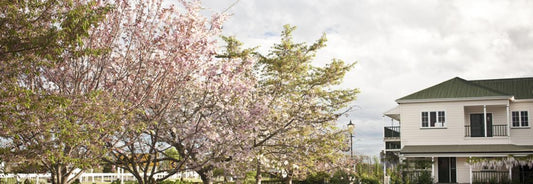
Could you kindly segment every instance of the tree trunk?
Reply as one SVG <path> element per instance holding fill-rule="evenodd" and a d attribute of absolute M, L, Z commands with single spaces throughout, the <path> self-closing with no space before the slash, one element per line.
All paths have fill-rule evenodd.
<path fill-rule="evenodd" d="M 256 174 L 256 184 L 261 184 L 262 179 L 261 172 L 261 163 L 259 159 L 257 159 Z"/>
<path fill-rule="evenodd" d="M 293 177 L 293 173 L 292 170 L 288 170 L 290 171 L 287 171 L 287 177 L 285 179 L 287 184 L 292 184 Z"/>
<path fill-rule="evenodd" d="M 212 178 L 213 177 L 208 174 L 208 170 L 204 169 L 200 169 L 202 170 L 196 171 L 199 175 L 203 183 L 204 184 L 211 184 L 213 183 Z"/>
<path fill-rule="evenodd" d="M 287 179 L 286 183 L 288 184 L 292 184 L 292 176 L 288 176 Z"/>

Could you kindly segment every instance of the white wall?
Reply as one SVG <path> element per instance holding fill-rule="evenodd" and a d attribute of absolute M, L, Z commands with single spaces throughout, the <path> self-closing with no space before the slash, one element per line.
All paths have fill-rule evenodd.
<path fill-rule="evenodd" d="M 533 145 L 533 135 L 532 122 L 533 118 L 530 117 L 533 116 L 533 102 L 515 102 L 510 105 L 511 112 L 512 111 L 528 111 L 528 116 L 529 127 L 525 128 L 511 128 L 511 141 L 513 144 L 522 145 Z"/>
<path fill-rule="evenodd" d="M 457 181 L 457 183 L 469 183 L 470 181 L 470 168 L 466 163 L 467 158 L 463 157 L 457 157 L 456 160 Z"/>
<path fill-rule="evenodd" d="M 401 122 L 401 136 L 402 146 L 409 145 L 445 145 L 468 144 L 508 144 L 510 140 L 506 137 L 488 137 L 479 138 L 465 137 L 465 122 L 469 125 L 469 112 L 479 111 L 479 110 L 483 105 L 487 105 L 489 107 L 488 111 L 493 111 L 494 124 L 505 124 L 506 115 L 505 108 L 509 100 L 487 100 L 484 101 L 443 102 L 419 103 L 400 104 Z M 445 111 L 446 127 L 444 128 L 421 128 L 421 111 Z M 465 114 L 465 109 L 467 110 Z"/>

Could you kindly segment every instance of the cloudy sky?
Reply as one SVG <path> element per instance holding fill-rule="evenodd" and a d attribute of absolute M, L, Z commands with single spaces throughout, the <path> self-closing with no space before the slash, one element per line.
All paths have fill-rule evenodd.
<path fill-rule="evenodd" d="M 391 123 L 390 118 L 384 118 L 382 114 L 396 105 L 395 100 L 409 94 L 457 76 L 468 80 L 483 79 L 525 77 L 533 77 L 533 1 L 520 0 L 504 1 L 477 1 L 427 0 L 421 1 L 401 0 L 240 0 L 236 4 L 236 0 L 202 0 L 207 11 L 220 12 L 235 4 L 228 11 L 232 16 L 224 25 L 224 34 L 235 36 L 249 47 L 259 46 L 261 51 L 266 51 L 280 39 L 279 35 L 284 24 L 290 24 L 297 27 L 294 36 L 296 41 L 312 43 L 325 32 L 328 38 L 327 47 L 320 52 L 316 60 L 317 64 L 328 62 L 333 58 L 341 59 L 347 62 L 357 62 L 356 68 L 347 75 L 342 86 L 346 88 L 359 88 L 361 92 L 353 105 L 357 108 L 347 116 L 339 120 L 339 124 L 345 125 L 351 118 L 356 125 L 355 153 L 377 156 L 383 148 L 383 126 Z"/>

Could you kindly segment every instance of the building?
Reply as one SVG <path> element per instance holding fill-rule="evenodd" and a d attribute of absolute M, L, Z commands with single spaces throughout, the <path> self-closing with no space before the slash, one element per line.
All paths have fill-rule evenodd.
<path fill-rule="evenodd" d="M 401 162 L 418 161 L 426 161 L 431 166 L 423 169 L 430 172 L 435 182 L 440 183 L 471 183 L 492 181 L 498 183 L 505 183 L 511 180 L 515 183 L 533 183 L 533 169 L 526 165 L 533 163 L 533 134 L 532 123 L 529 117 L 533 109 L 533 78 L 496 79 L 492 80 L 467 80 L 457 77 L 441 83 L 406 96 L 396 100 L 398 106 L 384 114 L 399 122 L 399 126 L 388 126 L 384 128 L 386 151 L 398 154 Z"/>

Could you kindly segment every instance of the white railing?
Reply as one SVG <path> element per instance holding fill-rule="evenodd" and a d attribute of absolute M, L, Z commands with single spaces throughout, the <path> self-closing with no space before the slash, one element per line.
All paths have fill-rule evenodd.
<path fill-rule="evenodd" d="M 122 181 L 136 181 L 135 177 L 130 173 L 82 173 L 79 178 L 80 182 L 93 182 L 91 183 L 100 182 L 111 182 L 117 180 Z M 50 173 L 44 174 L 37 174 L 33 173 L 29 174 L 0 174 L 0 183 L 7 183 L 8 178 L 13 178 L 18 182 L 22 183 L 26 180 L 34 181 L 35 184 L 44 183 L 48 183 L 47 181 L 50 179 L 51 175 Z M 168 179 L 174 180 L 183 178 L 184 179 L 198 179 L 199 175 L 193 171 L 186 171 L 171 175 Z M 155 178 L 161 178 L 167 175 L 166 173 L 155 174 Z"/>

